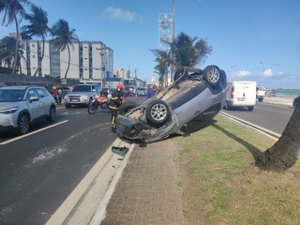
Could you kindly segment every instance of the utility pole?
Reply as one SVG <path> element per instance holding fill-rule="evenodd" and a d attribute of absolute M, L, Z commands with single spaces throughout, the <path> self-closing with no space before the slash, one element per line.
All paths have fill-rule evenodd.
<path fill-rule="evenodd" d="M 174 41 L 174 37 L 175 27 L 175 9 L 174 0 L 172 0 L 172 43 Z"/>
<path fill-rule="evenodd" d="M 174 39 L 175 27 L 175 7 L 174 0 L 172 0 L 172 43 L 174 43 Z M 170 82 L 172 83 L 174 81 L 173 78 L 174 68 L 174 64 L 171 62 L 170 68 L 171 70 Z M 171 54 L 171 58 L 173 58 L 172 56 L 172 52 Z"/>

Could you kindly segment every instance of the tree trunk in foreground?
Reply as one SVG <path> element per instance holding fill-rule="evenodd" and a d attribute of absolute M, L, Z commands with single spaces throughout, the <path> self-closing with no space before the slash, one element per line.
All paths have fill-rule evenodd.
<path fill-rule="evenodd" d="M 295 164 L 298 158 L 300 147 L 300 103 L 294 111 L 282 135 L 276 143 L 272 147 L 268 149 L 257 158 L 256 162 L 256 166 L 262 169 L 267 170 L 278 171 L 278 172 L 286 170 L 291 167 Z"/>

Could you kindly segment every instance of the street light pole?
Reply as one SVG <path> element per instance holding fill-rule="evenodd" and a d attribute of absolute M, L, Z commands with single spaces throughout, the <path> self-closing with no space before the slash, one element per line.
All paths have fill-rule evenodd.
<path fill-rule="evenodd" d="M 174 39 L 175 27 L 175 7 L 174 0 L 172 0 L 172 44 L 174 43 Z M 174 69 L 174 65 L 171 61 L 171 66 L 170 64 L 171 69 L 170 82 L 172 83 L 174 81 L 173 78 Z M 171 59 L 173 58 L 172 55 L 172 51 L 171 54 Z"/>

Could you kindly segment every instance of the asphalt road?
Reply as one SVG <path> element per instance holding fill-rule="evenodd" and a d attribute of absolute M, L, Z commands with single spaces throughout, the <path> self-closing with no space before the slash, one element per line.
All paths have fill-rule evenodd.
<path fill-rule="evenodd" d="M 116 138 L 116 134 L 113 134 L 110 129 L 110 113 L 107 111 L 102 111 L 90 116 L 85 108 L 74 107 L 70 109 L 59 108 L 57 111 L 57 121 L 53 124 L 42 122 L 33 126 L 33 130 L 38 132 L 14 141 L 14 134 L 1 134 L 0 141 L 0 224 L 7 224 L 15 225 L 19 224 L 26 225 L 45 224 L 59 206 L 82 179 L 104 152 L 112 143 Z M 40 131 L 41 128 L 50 128 L 45 130 Z M 13 142 L 6 143 L 9 140 Z"/>
<path fill-rule="evenodd" d="M 223 111 L 234 116 L 242 119 L 272 131 L 278 133 L 278 134 L 282 134 L 294 110 L 288 106 L 284 106 L 267 103 L 261 102 L 257 102 L 257 103 L 253 111 L 248 111 L 244 109 L 224 110 Z"/>

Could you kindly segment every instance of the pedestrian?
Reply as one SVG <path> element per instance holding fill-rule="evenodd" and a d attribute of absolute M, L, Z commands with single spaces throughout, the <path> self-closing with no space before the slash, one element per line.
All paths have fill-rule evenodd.
<path fill-rule="evenodd" d="M 53 87 L 53 91 L 52 95 L 55 100 L 55 101 L 58 105 L 58 100 L 59 102 L 58 98 L 59 94 L 58 89 L 57 87 Z"/>
<path fill-rule="evenodd" d="M 60 105 L 63 97 L 63 91 L 61 87 L 59 87 L 58 90 L 58 102 Z"/>
<path fill-rule="evenodd" d="M 148 90 L 147 95 L 147 97 L 148 99 L 154 96 L 156 95 L 154 94 L 156 94 L 154 89 L 150 87 Z"/>

